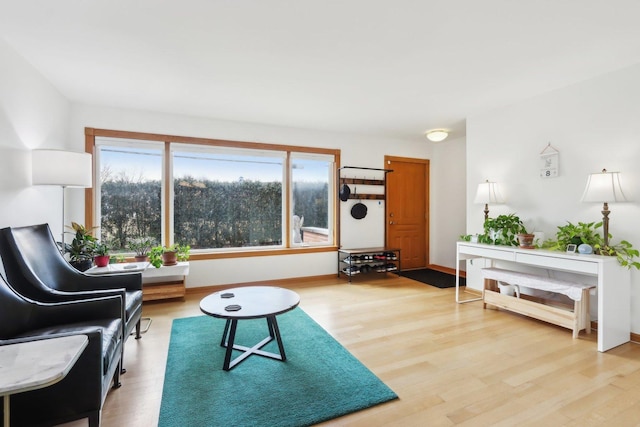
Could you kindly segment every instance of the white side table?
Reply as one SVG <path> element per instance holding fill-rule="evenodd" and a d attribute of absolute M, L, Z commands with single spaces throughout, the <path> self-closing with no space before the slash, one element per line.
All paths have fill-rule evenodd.
<path fill-rule="evenodd" d="M 189 262 L 179 262 L 175 265 L 169 266 L 162 266 L 158 268 L 151 266 L 142 272 L 143 282 L 143 301 L 176 298 L 183 298 L 186 293 L 186 277 L 189 273 Z"/>
<path fill-rule="evenodd" d="M 135 262 L 133 263 L 117 263 L 109 264 L 104 267 L 97 267 L 95 266 L 85 271 L 85 274 L 93 275 L 116 274 L 123 274 L 135 272 L 143 272 L 151 267 L 149 262 Z"/>
<path fill-rule="evenodd" d="M 93 267 L 84 272 L 91 275 L 116 274 L 120 274 L 136 272 L 142 272 L 143 286 L 143 301 L 184 297 L 186 293 L 186 287 L 185 285 L 186 277 L 189 273 L 189 262 L 179 262 L 175 265 L 171 266 L 162 266 L 158 268 L 153 267 L 149 262 L 138 262 L 134 263 L 118 263 L 110 264 L 105 267 Z"/>
<path fill-rule="evenodd" d="M 0 396 L 4 397 L 4 426 L 8 427 L 10 423 L 10 395 L 42 388 L 52 385 L 62 380 L 72 368 L 88 344 L 88 338 L 84 335 L 74 335 L 0 346 Z"/>

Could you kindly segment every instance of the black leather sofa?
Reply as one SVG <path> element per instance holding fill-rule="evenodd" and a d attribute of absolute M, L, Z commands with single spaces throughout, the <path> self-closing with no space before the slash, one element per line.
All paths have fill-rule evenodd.
<path fill-rule="evenodd" d="M 21 342 L 67 335 L 85 334 L 88 338 L 88 345 L 66 377 L 56 384 L 40 389 L 12 395 L 10 399 L 10 423 L 15 426 L 50 426 L 88 417 L 90 427 L 98 427 L 100 423 L 100 411 L 113 381 L 113 387 L 120 387 L 119 376 L 123 342 L 122 300 L 119 295 L 90 299 L 53 303 L 43 303 L 32 301 L 20 295 L 0 275 L 0 346 Z"/>
<path fill-rule="evenodd" d="M 122 315 L 125 327 L 124 333 L 125 341 L 135 328 L 136 339 L 140 339 L 140 323 L 142 312 L 142 278 L 141 273 L 95 276 L 85 274 L 72 267 L 64 258 L 60 252 L 47 223 L 29 226 L 0 228 L 0 255 L 6 274 L 7 279 L 18 293 L 34 301 L 47 302 L 59 302 L 113 295 L 121 295 L 124 302 L 124 309 Z"/>

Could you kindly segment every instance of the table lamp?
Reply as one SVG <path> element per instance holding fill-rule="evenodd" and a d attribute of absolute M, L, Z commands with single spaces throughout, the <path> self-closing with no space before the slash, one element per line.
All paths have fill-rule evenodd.
<path fill-rule="evenodd" d="M 488 204 L 501 204 L 505 202 L 501 195 L 497 183 L 486 180 L 484 183 L 479 184 L 477 190 L 475 198 L 473 203 L 480 204 L 485 204 L 484 214 L 484 220 L 488 219 L 489 209 Z"/>
<path fill-rule="evenodd" d="M 626 202 L 627 200 L 622 191 L 620 183 L 620 176 L 619 172 L 608 172 L 604 168 L 601 173 L 595 173 L 589 174 L 586 186 L 582 198 L 581 202 L 598 202 L 603 203 L 603 223 L 604 245 L 608 247 L 609 239 L 609 215 L 610 211 L 608 208 L 608 202 Z"/>

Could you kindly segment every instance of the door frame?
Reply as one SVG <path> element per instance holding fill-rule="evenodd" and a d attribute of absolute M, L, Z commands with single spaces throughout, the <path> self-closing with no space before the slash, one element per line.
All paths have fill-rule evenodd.
<path fill-rule="evenodd" d="M 430 237 L 430 186 L 431 182 L 430 175 L 430 159 L 425 159 L 393 156 L 389 155 L 384 155 L 384 164 L 387 169 L 393 169 L 391 163 L 395 161 L 396 162 L 417 163 L 425 165 L 425 173 L 428 181 L 425 187 L 425 210 L 424 214 L 425 222 L 425 235 L 423 236 L 425 240 L 425 264 L 424 268 L 428 268 L 430 265 L 430 247 L 429 243 Z M 387 246 L 389 239 L 389 228 L 388 214 L 389 208 L 388 201 L 385 205 L 385 246 Z M 387 183 L 385 179 L 385 194 L 388 194 Z"/>

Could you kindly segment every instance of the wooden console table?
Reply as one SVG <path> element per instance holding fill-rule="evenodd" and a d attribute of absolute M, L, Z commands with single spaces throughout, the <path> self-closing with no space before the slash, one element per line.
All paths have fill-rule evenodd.
<path fill-rule="evenodd" d="M 466 242 L 457 242 L 456 261 L 456 302 L 461 303 L 480 300 L 481 298 L 459 300 L 459 277 L 460 261 L 478 258 L 490 259 L 492 264 L 509 265 L 511 269 L 517 269 L 518 265 L 525 267 L 535 267 L 541 269 L 566 272 L 582 275 L 588 277 L 590 281 L 597 284 L 597 350 L 603 352 L 630 341 L 631 330 L 630 307 L 630 274 L 629 270 L 619 265 L 615 257 L 569 253 L 536 249 L 522 249 L 515 247 L 491 245 Z"/>

